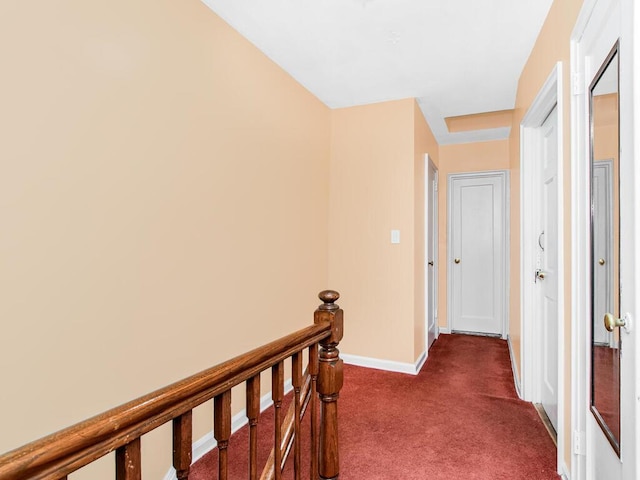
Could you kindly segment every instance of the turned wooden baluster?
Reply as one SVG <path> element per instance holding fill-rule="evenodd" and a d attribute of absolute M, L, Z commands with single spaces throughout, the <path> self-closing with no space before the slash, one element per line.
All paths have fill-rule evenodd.
<path fill-rule="evenodd" d="M 274 476 L 275 480 L 281 480 L 282 476 L 282 453 L 281 449 L 282 431 L 282 413 L 281 409 L 284 396 L 284 365 L 282 361 L 272 367 L 272 399 L 274 406 Z"/>
<path fill-rule="evenodd" d="M 260 374 L 249 379 L 246 383 L 246 409 L 249 426 L 249 480 L 257 480 L 258 476 L 257 471 L 257 428 L 260 411 Z"/>
<path fill-rule="evenodd" d="M 292 356 L 292 383 L 294 390 L 294 428 L 293 432 L 294 438 L 294 476 L 295 480 L 300 480 L 301 476 L 301 411 L 302 407 L 301 402 L 301 390 L 303 381 L 302 368 L 302 353 L 298 352 Z"/>
<path fill-rule="evenodd" d="M 125 445 L 116 449 L 116 480 L 141 480 L 141 443 L 140 438 L 137 438 L 126 445 Z"/>
<path fill-rule="evenodd" d="M 340 297 L 337 291 L 325 290 L 318 295 L 324 303 L 318 307 L 314 315 L 314 323 L 331 322 L 331 334 L 326 338 L 320 341 L 318 382 L 317 387 L 321 403 L 320 439 L 319 460 L 319 478 L 334 480 L 339 479 L 339 455 L 337 402 L 343 383 L 343 363 L 339 356 L 339 351 L 337 347 L 343 335 L 343 311 L 334 302 Z"/>
<path fill-rule="evenodd" d="M 309 364 L 308 368 L 311 379 L 311 392 L 310 396 L 311 408 L 310 416 L 311 438 L 311 445 L 310 480 L 317 480 L 318 476 L 318 451 L 319 439 L 318 432 L 319 428 L 318 423 L 318 402 L 317 393 L 318 363 L 318 345 L 316 344 L 309 347 Z"/>
<path fill-rule="evenodd" d="M 231 391 L 228 390 L 214 397 L 214 436 L 217 442 L 217 446 L 219 455 L 218 470 L 218 480 L 228 480 L 228 450 L 229 439 L 231 435 Z"/>
<path fill-rule="evenodd" d="M 184 414 L 174 419 L 173 420 L 173 465 L 176 472 L 176 478 L 179 480 L 188 480 L 192 458 L 192 411 L 189 411 Z"/>

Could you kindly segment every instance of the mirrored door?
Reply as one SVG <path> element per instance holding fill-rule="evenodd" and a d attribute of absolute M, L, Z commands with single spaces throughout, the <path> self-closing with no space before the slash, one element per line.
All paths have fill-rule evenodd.
<path fill-rule="evenodd" d="M 578 372 L 576 393 L 571 406 L 579 411 L 575 421 L 571 474 L 579 479 L 639 480 L 640 430 L 637 389 L 640 357 L 637 338 L 639 329 L 634 324 L 640 298 L 640 257 L 638 253 L 640 228 L 640 170 L 638 160 L 640 104 L 637 100 L 637 77 L 632 76 L 638 65 L 630 33 L 635 25 L 640 26 L 640 18 L 633 15 L 633 3 L 629 0 L 596 0 L 583 6 L 574 36 L 576 49 L 572 52 L 575 119 L 571 135 L 576 139 L 572 173 L 577 200 L 572 206 L 573 232 L 572 241 L 578 253 L 572 258 L 575 315 L 573 324 L 578 340 L 575 346 L 580 355 L 574 365 Z M 580 439 L 583 431 L 585 436 L 585 449 Z"/>
<path fill-rule="evenodd" d="M 619 130 L 619 66 L 618 44 L 616 44 L 597 73 L 590 87 L 591 133 L 591 261 L 592 268 L 591 375 L 591 410 L 616 453 L 620 455 L 620 358 L 622 343 L 620 332 L 620 245 Z"/>

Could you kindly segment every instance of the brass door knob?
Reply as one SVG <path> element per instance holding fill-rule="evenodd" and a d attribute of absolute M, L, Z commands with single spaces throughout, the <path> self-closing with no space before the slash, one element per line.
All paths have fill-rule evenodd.
<path fill-rule="evenodd" d="M 622 327 L 626 326 L 626 321 L 623 319 L 618 319 L 614 317 L 611 313 L 606 313 L 604 316 L 604 325 L 607 331 L 613 332 L 616 327 Z"/>
<path fill-rule="evenodd" d="M 459 258 L 455 258 L 454 261 L 457 265 L 458 264 L 461 262 L 461 259 Z"/>
<path fill-rule="evenodd" d="M 605 263 L 606 263 L 604 258 L 600 258 L 598 262 L 601 265 L 605 265 Z"/>

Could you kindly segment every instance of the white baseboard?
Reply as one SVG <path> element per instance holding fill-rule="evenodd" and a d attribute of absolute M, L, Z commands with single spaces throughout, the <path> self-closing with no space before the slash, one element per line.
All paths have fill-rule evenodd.
<path fill-rule="evenodd" d="M 516 364 L 513 350 L 510 336 L 507 336 L 507 341 L 509 352 L 512 369 L 514 379 L 514 383 L 516 391 L 518 398 L 522 399 L 521 389 L 521 385 Z"/>
<path fill-rule="evenodd" d="M 417 375 L 421 370 L 425 363 L 427 359 L 427 351 L 424 351 L 415 362 L 415 374 Z"/>
<path fill-rule="evenodd" d="M 211 430 L 205 435 L 193 443 L 192 448 L 192 463 L 194 463 L 216 447 L 217 443 Z M 232 434 L 236 432 L 248 423 L 246 415 L 246 409 L 244 409 L 232 417 Z M 260 406 L 261 413 L 272 405 L 271 391 L 261 396 Z M 177 480 L 175 469 L 172 466 L 162 479 L 164 480 Z M 285 395 L 293 390 L 291 378 L 284 383 L 284 389 Z"/>
<path fill-rule="evenodd" d="M 449 328 L 447 327 L 440 327 L 438 328 L 439 334 L 451 334 L 451 332 Z"/>
<path fill-rule="evenodd" d="M 340 356 L 346 364 L 387 371 L 415 375 L 418 373 L 426 361 L 427 355 L 425 350 L 420 356 L 414 364 L 373 358 L 347 354 L 340 354 Z"/>
<path fill-rule="evenodd" d="M 565 462 L 563 461 L 560 467 L 560 475 L 562 479 L 563 480 L 570 480 L 571 478 L 571 474 L 570 476 L 568 468 Z"/>

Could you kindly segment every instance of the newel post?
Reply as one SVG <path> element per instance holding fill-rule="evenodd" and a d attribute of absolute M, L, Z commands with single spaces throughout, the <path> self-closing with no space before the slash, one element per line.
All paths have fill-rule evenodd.
<path fill-rule="evenodd" d="M 326 338 L 320 341 L 319 358 L 319 371 L 317 388 L 321 403 L 319 463 L 319 479 L 334 480 L 339 479 L 338 419 L 337 402 L 343 383 L 343 363 L 339 356 L 338 345 L 343 336 L 343 311 L 335 302 L 340 296 L 338 292 L 330 290 L 320 292 L 319 297 L 323 302 L 314 313 L 314 323 L 330 322 L 331 326 L 331 334 Z"/>

